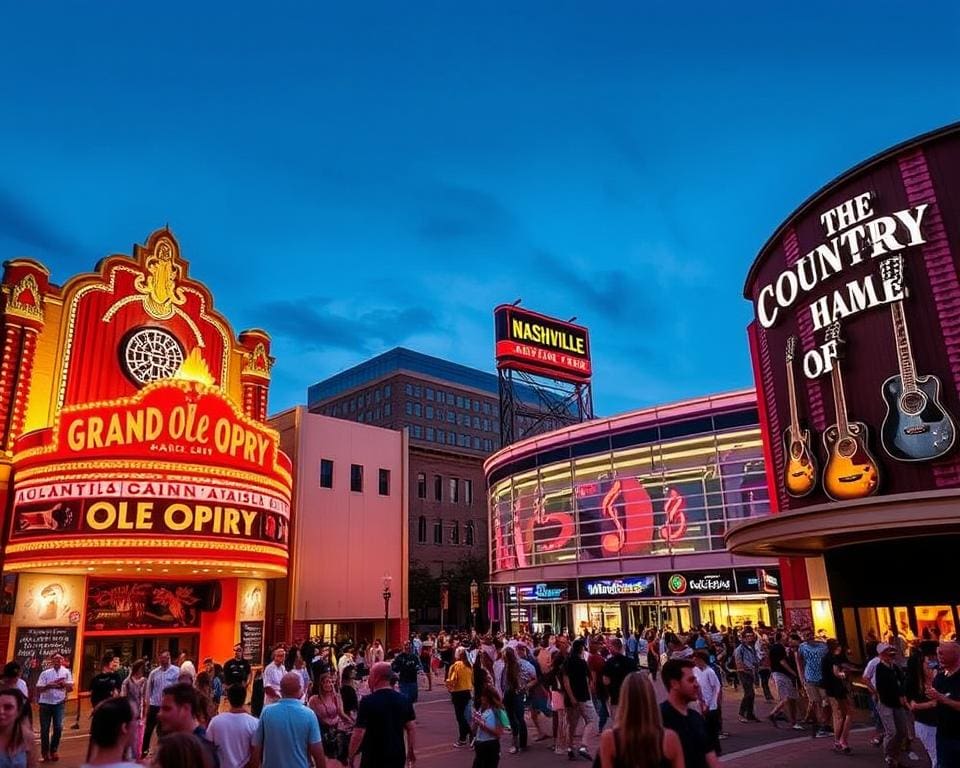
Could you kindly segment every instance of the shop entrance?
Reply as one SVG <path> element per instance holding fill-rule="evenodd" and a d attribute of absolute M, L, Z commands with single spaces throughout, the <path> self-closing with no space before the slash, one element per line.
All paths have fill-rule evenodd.
<path fill-rule="evenodd" d="M 866 646 L 869 641 L 892 642 L 896 645 L 894 638 L 899 635 L 906 644 L 915 639 L 949 639 L 955 635 L 960 611 L 960 606 L 948 604 L 930 605 L 873 606 L 853 608 L 847 607 L 842 609 L 842 624 L 845 643 L 859 663 L 866 662 Z"/>
<path fill-rule="evenodd" d="M 721 596 L 714 598 L 699 598 L 699 605 L 700 622 L 713 624 L 717 627 L 741 627 L 748 623 L 757 626 L 760 622 L 769 627 L 775 623 L 770 611 L 770 599 L 763 597 Z"/>
<path fill-rule="evenodd" d="M 573 605 L 573 631 L 578 634 L 587 631 L 611 632 L 621 629 L 620 603 L 598 603 L 577 603 Z"/>
<path fill-rule="evenodd" d="M 692 616 L 690 602 L 679 600 L 655 601 L 631 602 L 626 605 L 627 622 L 631 631 L 642 626 L 646 628 L 655 627 L 661 628 L 668 627 L 677 632 L 686 632 L 692 627 Z"/>
<path fill-rule="evenodd" d="M 145 657 L 149 659 L 151 665 L 155 664 L 160 651 L 169 650 L 174 663 L 181 652 L 185 652 L 198 668 L 201 660 L 196 656 L 199 646 L 199 633 L 185 633 L 181 634 L 135 635 L 85 636 L 83 644 L 82 669 L 74 671 L 84 691 L 89 690 L 89 684 L 93 677 L 100 672 L 100 665 L 105 654 L 110 651 L 120 658 L 121 674 L 125 677 L 133 661 Z"/>

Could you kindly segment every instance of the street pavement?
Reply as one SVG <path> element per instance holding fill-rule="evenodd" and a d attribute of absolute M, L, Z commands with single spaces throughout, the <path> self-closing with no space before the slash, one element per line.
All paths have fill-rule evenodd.
<path fill-rule="evenodd" d="M 754 724 L 741 724 L 736 720 L 740 695 L 729 688 L 724 689 L 724 728 L 731 735 L 722 742 L 724 753 L 720 760 L 730 768 L 807 768 L 812 765 L 822 768 L 859 768 L 864 765 L 879 768 L 883 765 L 880 749 L 870 745 L 873 730 L 868 725 L 868 713 L 857 711 L 855 729 L 851 737 L 852 755 L 840 755 L 832 751 L 832 738 L 813 739 L 809 732 L 792 731 L 784 724 L 775 729 L 767 720 Z M 439 768 L 470 768 L 473 758 L 472 750 L 454 747 L 457 731 L 451 702 L 442 684 L 436 683 L 432 692 L 421 689 L 417 706 L 417 745 L 418 765 Z M 521 755 L 509 755 L 506 751 L 510 745 L 509 738 L 504 736 L 501 768 L 522 764 L 524 768 L 539 768 L 571 764 L 566 756 L 553 754 L 550 740 L 534 743 Z M 74 709 L 65 720 L 64 740 L 57 765 L 63 768 L 79 768 L 86 753 L 88 717 L 81 715 L 81 730 L 70 730 L 75 721 Z M 930 768 L 919 744 L 914 742 L 921 759 L 915 762 L 903 761 L 912 768 Z M 757 701 L 757 713 L 762 719 L 772 706 L 759 695 Z M 531 738 L 536 738 L 536 729 L 530 726 Z M 587 761 L 578 759 L 577 764 L 588 765 Z"/>

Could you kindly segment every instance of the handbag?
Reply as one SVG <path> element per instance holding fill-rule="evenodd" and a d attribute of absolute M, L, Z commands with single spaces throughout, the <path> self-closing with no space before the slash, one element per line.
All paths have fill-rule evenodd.
<path fill-rule="evenodd" d="M 565 707 L 565 700 L 562 691 L 552 690 L 550 692 L 550 707 L 555 712 L 562 711 Z"/>

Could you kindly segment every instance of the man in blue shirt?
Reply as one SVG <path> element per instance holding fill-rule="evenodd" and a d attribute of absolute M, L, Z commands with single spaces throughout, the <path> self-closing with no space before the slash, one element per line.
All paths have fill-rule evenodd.
<path fill-rule="evenodd" d="M 265 707 L 261 715 L 259 725 L 253 737 L 251 764 L 263 768 L 310 768 L 310 756 L 314 761 L 317 768 L 327 768 L 317 716 L 312 710 L 304 706 L 300 699 L 302 683 L 300 673 L 290 672 L 281 677 L 280 688 L 281 697 L 275 704 Z"/>
<path fill-rule="evenodd" d="M 826 716 L 825 707 L 827 703 L 826 693 L 822 684 L 822 662 L 828 651 L 827 644 L 818 640 L 815 636 L 812 629 L 806 629 L 804 633 L 804 641 L 797 650 L 797 660 L 809 704 L 806 720 L 812 715 L 818 728 L 816 737 L 829 737 L 830 733 L 826 726 Z"/>

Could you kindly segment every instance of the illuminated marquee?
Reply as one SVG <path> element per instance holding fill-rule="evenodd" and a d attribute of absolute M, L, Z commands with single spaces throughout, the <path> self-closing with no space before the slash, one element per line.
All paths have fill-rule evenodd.
<path fill-rule="evenodd" d="M 155 550 L 189 550 L 191 562 L 220 561 L 230 552 L 249 552 L 252 566 L 278 569 L 285 563 L 289 532 L 291 477 L 289 460 L 278 448 L 277 432 L 241 414 L 217 387 L 195 381 L 163 380 L 149 384 L 131 398 L 63 409 L 52 428 L 24 435 L 16 444 L 18 471 L 14 487 L 7 567 L 15 570 L 20 560 L 54 557 L 61 563 L 108 555 L 91 551 L 90 540 L 100 540 L 112 559 L 141 557 Z M 241 542 L 266 546 L 246 548 Z"/>
<path fill-rule="evenodd" d="M 572 382 L 584 382 L 590 379 L 592 372 L 588 332 L 585 327 L 565 322 L 510 305 L 500 305 L 495 310 L 496 340 L 496 356 L 498 368 L 513 368 Z"/>

